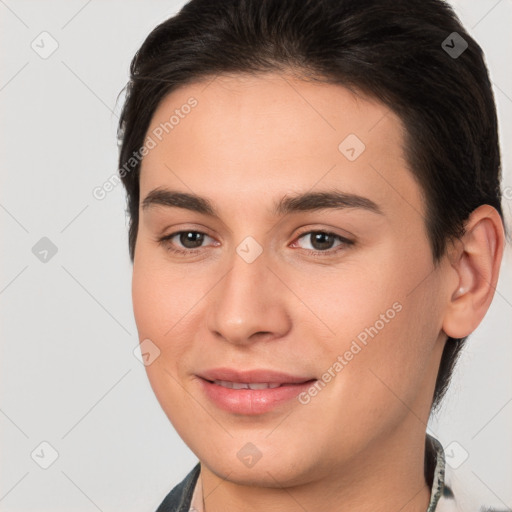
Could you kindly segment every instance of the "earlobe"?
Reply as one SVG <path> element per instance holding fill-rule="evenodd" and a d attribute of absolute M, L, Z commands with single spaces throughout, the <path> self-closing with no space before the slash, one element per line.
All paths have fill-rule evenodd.
<path fill-rule="evenodd" d="M 465 233 L 460 240 L 461 245 L 456 259 L 451 262 L 452 268 L 457 272 L 458 280 L 457 284 L 451 295 L 443 322 L 443 331 L 451 338 L 462 338 L 467 336 L 477 328 L 488 309 L 493 297 L 498 279 L 504 244 L 504 233 L 502 220 L 497 210 L 488 205 L 483 205 L 473 211 L 466 224 Z"/>

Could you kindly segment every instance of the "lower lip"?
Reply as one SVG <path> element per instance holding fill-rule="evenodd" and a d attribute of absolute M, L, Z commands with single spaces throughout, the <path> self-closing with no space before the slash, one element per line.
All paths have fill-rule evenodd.
<path fill-rule="evenodd" d="M 301 393 L 309 388 L 315 381 L 314 379 L 301 384 L 295 384 L 283 385 L 279 387 L 256 390 L 246 389 L 237 390 L 224 387 L 199 377 L 200 385 L 209 399 L 222 409 L 232 413 L 248 415 L 255 415 L 265 413 L 286 402 L 296 397 Z"/>

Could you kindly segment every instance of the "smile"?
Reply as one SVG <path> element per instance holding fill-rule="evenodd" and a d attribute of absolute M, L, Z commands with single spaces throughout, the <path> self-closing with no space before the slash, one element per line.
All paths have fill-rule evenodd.
<path fill-rule="evenodd" d="M 245 382 L 215 379 L 211 380 L 203 378 L 197 379 L 203 396 L 214 406 L 235 415 L 259 415 L 270 412 L 280 406 L 285 406 L 289 407 L 298 406 L 299 402 L 295 398 L 301 393 L 306 391 L 317 379 L 312 379 L 299 382 Z"/>

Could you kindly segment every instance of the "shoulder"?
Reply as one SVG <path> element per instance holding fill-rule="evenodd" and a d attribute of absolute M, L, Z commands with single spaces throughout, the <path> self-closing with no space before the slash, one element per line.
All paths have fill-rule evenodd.
<path fill-rule="evenodd" d="M 505 512 L 510 509 L 500 508 L 496 508 L 492 506 L 483 504 L 481 499 L 471 492 L 457 480 L 451 480 L 449 478 L 445 485 L 437 506 L 434 512 Z"/>
<path fill-rule="evenodd" d="M 196 482 L 200 473 L 200 463 L 198 462 L 195 466 L 180 483 L 175 486 L 167 495 L 156 511 L 157 512 L 188 512 L 189 510 L 192 497 Z"/>
<path fill-rule="evenodd" d="M 440 494 L 438 503 L 435 508 L 435 512 L 504 512 L 509 509 L 501 508 L 496 508 L 488 504 L 484 504 L 480 498 L 476 496 L 471 487 L 464 478 L 462 474 L 457 472 L 450 464 L 450 458 L 454 454 L 446 453 L 438 441 L 437 442 L 438 454 L 441 454 L 442 464 L 437 465 L 442 467 L 442 483 L 440 487 Z"/>

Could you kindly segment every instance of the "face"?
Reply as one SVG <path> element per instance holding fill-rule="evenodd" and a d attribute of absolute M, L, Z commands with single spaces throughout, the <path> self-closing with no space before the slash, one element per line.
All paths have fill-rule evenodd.
<path fill-rule="evenodd" d="M 176 431 L 204 464 L 219 476 L 239 483 L 292 485 L 343 473 L 344 466 L 378 457 L 378 450 L 402 443 L 405 435 L 425 430 L 445 336 L 442 332 L 443 308 L 449 294 L 443 283 L 444 261 L 435 268 L 425 228 L 423 195 L 403 157 L 403 129 L 399 119 L 383 105 L 336 85 L 309 83 L 289 76 L 269 74 L 256 77 L 225 76 L 172 91 L 159 105 L 146 135 L 156 143 L 144 157 L 141 168 L 139 224 L 133 271 L 133 306 L 139 337 L 158 356 L 145 367 L 153 390 Z M 176 193 L 198 196 L 207 202 L 193 201 Z"/>

